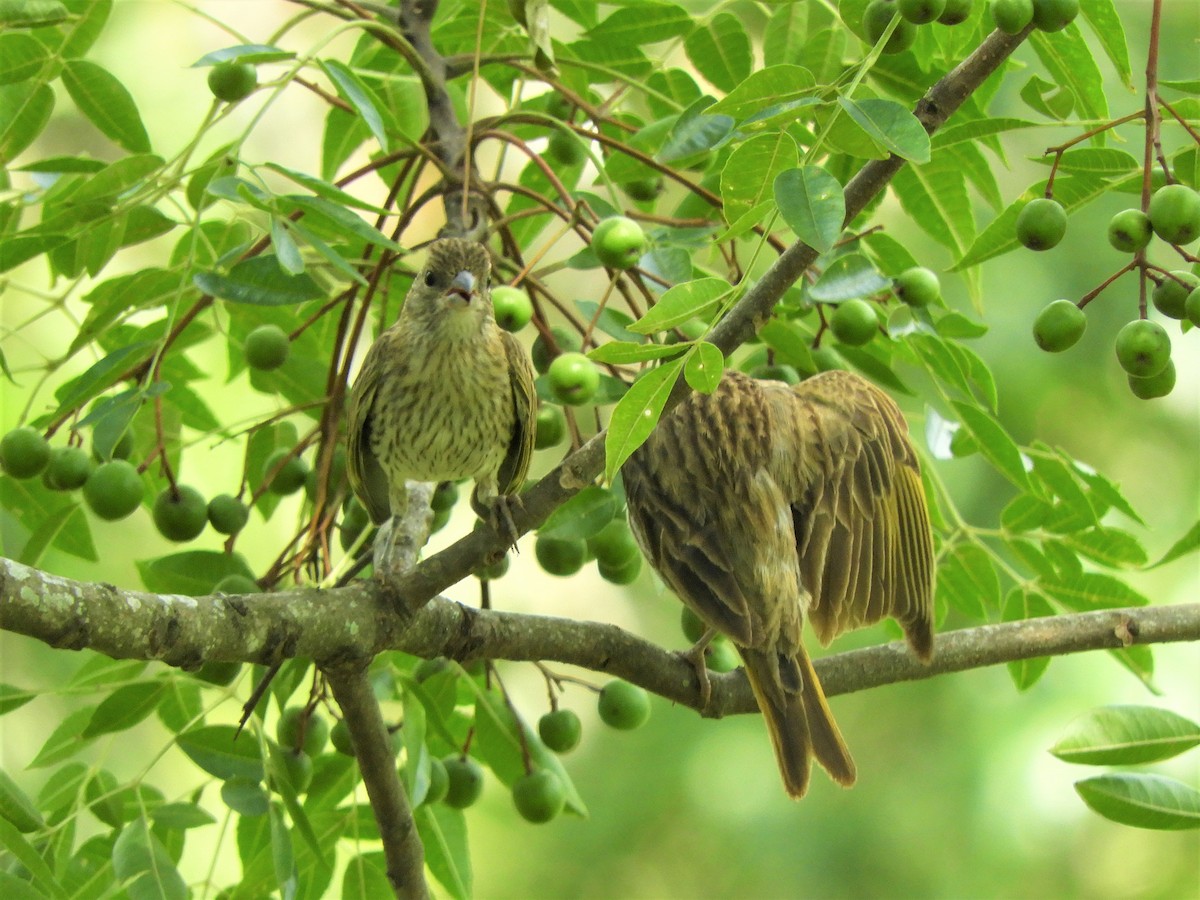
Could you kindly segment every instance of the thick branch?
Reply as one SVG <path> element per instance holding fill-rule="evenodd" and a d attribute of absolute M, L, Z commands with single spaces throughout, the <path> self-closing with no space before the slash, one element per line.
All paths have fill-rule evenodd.
<path fill-rule="evenodd" d="M 421 657 L 561 662 L 624 678 L 668 699 L 715 716 L 755 711 L 758 707 L 741 672 L 712 676 L 712 699 L 705 710 L 692 666 L 678 655 L 612 625 L 472 608 L 439 597 L 409 617 L 393 613 L 384 589 L 372 581 L 330 591 L 311 589 L 250 596 L 185 597 L 153 594 L 67 580 L 0 558 L 0 627 L 62 648 L 96 650 L 112 657 L 148 659 L 193 669 L 202 662 L 240 660 L 267 664 L 282 657 L 308 656 L 328 671 L 355 665 L 381 651 L 397 648 Z M 1144 644 L 1200 640 L 1200 602 L 1173 606 L 1100 611 L 971 628 L 939 635 L 932 665 L 920 665 L 899 642 L 825 657 L 815 664 L 829 695 L 1024 659 Z"/>

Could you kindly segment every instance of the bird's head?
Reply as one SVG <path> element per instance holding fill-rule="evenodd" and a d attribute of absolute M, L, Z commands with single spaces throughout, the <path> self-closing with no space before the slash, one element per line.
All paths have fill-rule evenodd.
<path fill-rule="evenodd" d="M 437 240 L 431 246 L 426 264 L 418 274 L 405 301 L 405 313 L 423 324 L 448 336 L 466 337 L 479 332 L 486 321 L 494 319 L 488 291 L 490 263 L 486 249 L 480 243 L 454 238 Z"/>

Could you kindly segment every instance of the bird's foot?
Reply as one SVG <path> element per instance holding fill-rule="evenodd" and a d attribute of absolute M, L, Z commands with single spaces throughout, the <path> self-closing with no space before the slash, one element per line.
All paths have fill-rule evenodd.
<path fill-rule="evenodd" d="M 486 501 L 480 498 L 476 487 L 471 496 L 471 505 L 476 514 L 497 534 L 506 539 L 506 549 L 511 548 L 515 549 L 520 533 L 513 517 L 513 509 L 521 509 L 521 501 L 518 495 L 512 494 L 495 496 Z"/>
<path fill-rule="evenodd" d="M 708 646 L 715 637 L 717 633 L 715 629 L 709 628 L 693 646 L 687 650 L 679 652 L 679 656 L 691 665 L 696 675 L 702 704 L 700 712 L 705 715 L 711 700 L 711 687 L 705 655 Z"/>

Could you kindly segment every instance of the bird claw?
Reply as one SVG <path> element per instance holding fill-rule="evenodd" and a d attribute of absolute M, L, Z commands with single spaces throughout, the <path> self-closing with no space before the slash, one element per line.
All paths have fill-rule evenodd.
<path fill-rule="evenodd" d="M 701 638 L 688 650 L 679 652 L 679 656 L 691 665 L 697 678 L 700 695 L 702 703 L 700 711 L 702 715 L 706 714 L 711 700 L 712 688 L 705 657 L 705 651 L 718 632 L 710 627 Z"/>
<path fill-rule="evenodd" d="M 508 541 L 504 549 L 515 548 L 520 535 L 513 516 L 513 507 L 521 508 L 521 499 L 514 494 L 500 495 L 485 502 L 479 498 L 477 490 L 472 492 L 471 501 L 472 509 L 494 532 Z"/>

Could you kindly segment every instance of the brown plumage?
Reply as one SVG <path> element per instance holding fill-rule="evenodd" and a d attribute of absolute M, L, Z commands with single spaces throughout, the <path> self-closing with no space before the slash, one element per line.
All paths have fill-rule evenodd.
<path fill-rule="evenodd" d="M 823 645 L 841 632 L 891 616 L 899 621 L 914 652 L 924 661 L 932 656 L 932 543 L 918 460 L 899 410 L 889 397 L 865 379 L 844 371 L 826 372 L 793 387 L 728 370 L 713 395 L 693 394 L 666 417 L 623 468 L 630 523 L 649 561 L 681 599 L 711 628 L 728 636 L 737 647 L 767 725 L 787 792 L 797 799 L 806 792 L 812 756 L 843 786 L 855 782 L 855 769 L 802 642 L 802 621 L 806 612 Z"/>
<path fill-rule="evenodd" d="M 477 482 L 472 502 L 480 512 L 503 508 L 504 498 L 523 485 L 533 445 L 535 408 L 532 365 L 520 343 L 496 324 L 488 287 L 490 264 L 486 249 L 479 243 L 451 238 L 432 243 L 426 265 L 416 276 L 395 324 L 380 334 L 369 350 L 348 398 L 348 475 L 354 491 L 377 524 L 405 511 L 407 480 L 433 482 L 472 478 Z"/>

